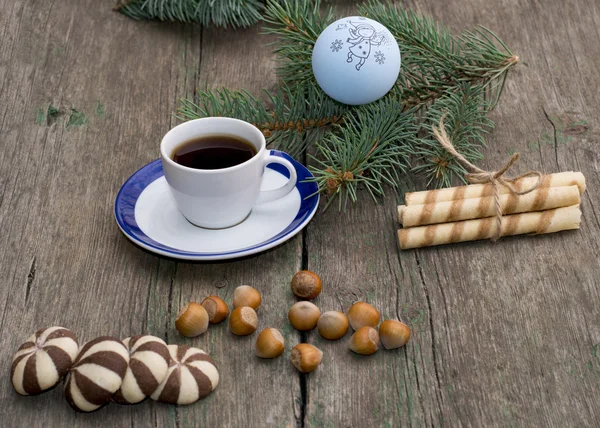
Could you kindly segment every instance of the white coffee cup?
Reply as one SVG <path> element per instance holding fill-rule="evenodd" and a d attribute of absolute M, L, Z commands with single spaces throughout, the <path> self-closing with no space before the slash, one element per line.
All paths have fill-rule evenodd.
<path fill-rule="evenodd" d="M 255 205 L 276 200 L 285 196 L 295 187 L 297 179 L 296 170 L 290 162 L 280 157 L 270 156 L 270 150 L 266 150 L 266 141 L 261 131 L 251 124 L 237 119 L 220 117 L 208 117 L 185 122 L 170 130 L 162 139 L 160 149 L 164 174 L 177 206 L 183 215 L 193 224 L 200 227 L 214 229 L 231 227 L 241 222 L 248 216 Z M 253 145 L 257 153 L 252 158 L 240 164 L 223 169 L 205 170 L 190 168 L 176 163 L 173 159 L 174 150 L 183 143 L 205 135 L 228 135 L 241 138 Z M 284 186 L 273 190 L 260 191 L 261 184 L 266 164 L 279 163 L 289 169 L 290 179 Z"/>

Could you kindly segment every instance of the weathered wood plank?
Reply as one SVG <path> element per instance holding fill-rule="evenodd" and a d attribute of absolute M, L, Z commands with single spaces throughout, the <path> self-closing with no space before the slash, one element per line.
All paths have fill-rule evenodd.
<path fill-rule="evenodd" d="M 111 12 L 109 2 L 51 3 L 0 0 L 0 231 L 0 296 L 3 370 L 0 394 L 0 417 L 31 425 L 43 420 L 46 426 L 108 425 L 113 426 L 225 426 L 250 425 L 373 426 L 471 425 L 476 426 L 593 426 L 600 412 L 594 399 L 600 385 L 598 293 L 599 165 L 596 147 L 599 104 L 594 90 L 600 65 L 599 12 L 596 2 L 498 2 L 491 6 L 479 0 L 440 2 L 420 0 L 406 4 L 436 17 L 457 31 L 481 23 L 496 31 L 525 62 L 508 81 L 506 93 L 493 117 L 497 125 L 483 167 L 501 165 L 513 149 L 523 153 L 521 169 L 582 170 L 588 179 L 582 231 L 549 236 L 509 238 L 496 245 L 482 242 L 398 253 L 393 215 L 396 197 L 391 193 L 376 207 L 367 198 L 343 216 L 332 210 L 318 215 L 306 234 L 307 267 L 323 276 L 324 292 L 315 302 L 324 310 L 346 310 L 355 299 L 373 302 L 386 318 L 400 318 L 413 327 L 413 339 L 406 348 L 362 358 L 348 352 L 347 339 L 328 343 L 312 331 L 307 339 L 325 351 L 324 362 L 317 372 L 300 378 L 289 365 L 289 349 L 300 339 L 284 319 L 293 300 L 287 284 L 293 272 L 301 267 L 302 237 L 265 254 L 239 261 L 214 264 L 179 263 L 142 252 L 120 235 L 112 217 L 112 202 L 121 183 L 141 165 L 156 157 L 159 138 L 177 121 L 170 116 L 181 96 L 192 95 L 195 86 L 245 88 L 257 93 L 274 82 L 273 61 L 258 28 L 233 32 L 178 25 L 134 22 Z M 131 407 L 112 406 L 91 416 L 72 413 L 59 389 L 35 398 L 18 397 L 11 389 L 7 371 L 12 351 L 36 328 L 52 324 L 69 325 L 85 340 L 107 333 L 122 336 L 145 331 L 175 342 L 201 346 L 211 353 L 221 368 L 222 384 L 212 397 L 199 405 L 177 408 L 150 402 Z M 280 326 L 289 342 L 285 356 L 274 362 L 259 361 L 252 356 L 253 338 L 233 338 L 223 323 L 199 339 L 182 339 L 174 329 L 174 313 L 189 300 L 216 293 L 229 301 L 234 287 L 245 282 L 262 290 L 265 302 L 259 313 L 261 327 Z M 49 119 L 45 113 L 51 103 L 63 112 Z M 72 112 L 71 107 L 85 114 L 87 122 Z"/>
<path fill-rule="evenodd" d="M 414 338 L 406 348 L 392 351 L 381 350 L 373 356 L 363 357 L 351 353 L 348 348 L 349 333 L 342 340 L 331 342 L 323 339 L 315 332 L 311 332 L 309 341 L 324 351 L 324 360 L 319 370 L 308 377 L 308 402 L 306 423 L 310 426 L 394 426 L 423 425 L 432 418 L 428 414 L 438 410 L 431 357 L 429 330 L 427 326 L 427 308 L 418 275 L 406 270 L 405 263 L 399 264 L 394 233 L 395 224 L 391 214 L 395 201 L 390 197 L 383 203 L 374 208 L 371 201 L 365 199 L 342 217 L 333 210 L 321 215 L 309 228 L 307 239 L 309 251 L 308 267 L 323 276 L 323 291 L 317 302 L 322 311 L 331 310 L 346 311 L 354 301 L 366 301 L 377 307 L 384 319 L 399 319 L 414 327 Z M 427 372 L 425 378 L 421 378 L 423 371 Z M 412 270 L 414 262 L 407 267 Z"/>
<path fill-rule="evenodd" d="M 198 339 L 186 340 L 177 335 L 170 340 L 180 343 L 194 343 L 211 353 L 217 361 L 221 361 L 222 379 L 219 387 L 222 394 L 215 394 L 207 399 L 206 405 L 199 405 L 178 409 L 178 418 L 181 425 L 236 426 L 242 421 L 251 426 L 271 425 L 276 426 L 289 426 L 295 424 L 300 411 L 298 377 L 289 363 L 289 345 L 284 356 L 274 361 L 261 361 L 253 355 L 256 335 L 240 338 L 232 335 L 224 322 Z M 254 285 L 263 295 L 263 304 L 259 310 L 259 330 L 268 327 L 277 327 L 282 331 L 288 343 L 296 342 L 300 336 L 285 323 L 288 306 L 293 297 L 288 285 L 292 275 L 300 268 L 302 240 L 300 235 L 280 247 L 263 255 L 225 263 L 201 264 L 178 263 L 168 296 L 163 289 L 163 308 L 167 303 L 173 308 L 181 307 L 190 300 L 200 300 L 206 295 L 217 294 L 230 303 L 235 287 L 245 284 Z M 244 88 L 257 92 L 264 86 L 267 76 L 274 78 L 273 65 L 269 52 L 263 48 L 269 39 L 259 36 L 259 27 L 236 31 L 210 29 L 202 31 L 202 50 L 196 61 L 192 53 L 192 67 L 183 74 L 197 71 L 196 87 L 211 87 L 222 86 Z M 247 55 L 258 67 L 258 74 L 251 65 L 241 73 L 239 60 Z M 164 319 L 159 313 L 156 321 Z"/>
<path fill-rule="evenodd" d="M 253 352 L 254 337 L 237 338 L 228 333 L 226 323 L 215 327 L 199 339 L 184 339 L 173 328 L 177 309 L 191 299 L 199 300 L 209 294 L 218 294 L 230 300 L 234 287 L 250 282 L 263 292 L 264 305 L 259 314 L 261 327 L 282 326 L 291 294 L 287 283 L 301 263 L 301 236 L 263 255 L 236 262 L 217 264 L 178 263 L 141 251 L 120 234 L 112 214 L 115 195 L 124 180 L 138 168 L 157 157 L 160 137 L 177 122 L 171 115 L 180 97 L 191 95 L 197 85 L 237 85 L 253 90 L 263 87 L 266 76 L 273 76 L 270 54 L 256 28 L 242 32 L 209 32 L 206 39 L 200 27 L 133 21 L 111 11 L 112 2 L 46 3 L 0 1 L 0 132 L 3 142 L 0 157 L 0 282 L 2 349 L 0 417 L 33 426 L 43 420 L 45 426 L 105 425 L 110 426 L 235 426 L 242 420 L 252 427 L 266 423 L 278 426 L 294 425 L 300 411 L 298 379 L 286 357 L 272 363 L 256 361 Z M 85 341 L 104 333 L 120 337 L 149 332 L 172 342 L 200 346 L 210 352 L 221 370 L 221 385 L 205 402 L 181 408 L 148 402 L 132 407 L 113 405 L 90 416 L 73 413 L 62 396 L 62 387 L 38 397 L 20 397 L 12 391 L 8 374 L 13 351 L 35 329 L 54 324 L 69 326 Z M 240 73 L 238 63 L 242 51 L 224 51 L 222 43 L 242 46 L 243 53 L 263 65 L 256 73 Z M 201 62 L 204 47 L 218 66 L 217 72 Z M 45 117 L 50 104 L 61 109 L 59 116 Z M 291 342 L 298 337 L 294 331 L 282 329 Z M 72 114 L 71 108 L 84 113 L 86 118 Z M 260 41 L 250 45 L 242 40 Z"/>
<path fill-rule="evenodd" d="M 499 2 L 492 6 L 479 0 L 445 2 L 419 1 L 406 4 L 431 15 L 458 31 L 479 23 L 495 31 L 525 62 L 508 80 L 506 92 L 492 118 L 497 122 L 482 166 L 492 168 L 504 163 L 513 149 L 523 154 L 519 170 L 538 168 L 548 172 L 571 169 L 584 171 L 589 187 L 582 203 L 584 218 L 581 231 L 532 238 L 520 237 L 504 239 L 496 245 L 486 242 L 461 244 L 398 253 L 392 237 L 395 199 L 391 192 L 375 210 L 367 200 L 342 217 L 332 211 L 318 216 L 308 229 L 309 267 L 323 275 L 325 290 L 319 300 L 322 309 L 347 308 L 352 300 L 368 299 L 388 317 L 398 317 L 413 326 L 414 337 L 405 349 L 392 353 L 381 351 L 371 358 L 352 357 L 346 349 L 347 338 L 335 344 L 326 343 L 313 332 L 310 340 L 325 349 L 324 367 L 310 376 L 306 425 L 317 426 L 541 426 L 595 426 L 600 410 L 594 398 L 600 386 L 598 350 L 600 310 L 591 303 L 598 300 L 600 269 L 598 265 L 598 155 L 593 146 L 598 137 L 597 120 L 600 106 L 591 89 L 597 85 L 600 62 L 597 26 L 600 16 L 596 2 Z"/>
<path fill-rule="evenodd" d="M 12 390 L 8 376 L 10 357 L 16 346 L 30 333 L 43 326 L 59 324 L 72 328 L 83 341 L 101 334 L 124 336 L 146 330 L 142 324 L 148 284 L 156 274 L 156 261 L 146 254 L 126 253 L 131 248 L 116 231 L 112 214 L 112 205 L 121 180 L 134 170 L 134 164 L 149 160 L 148 155 L 159 124 L 167 129 L 169 118 L 156 112 L 152 106 L 173 102 L 174 92 L 153 92 L 140 107 L 134 98 L 146 87 L 155 85 L 152 79 L 165 74 L 163 65 L 141 57 L 134 60 L 135 48 L 125 42 L 135 37 L 135 28 L 120 28 L 113 13 L 85 5 L 33 4 L 29 2 L 14 2 L 12 20 L 20 23 L 13 44 L 2 59 L 5 75 L 0 96 L 5 110 L 2 123 L 3 145 L 7 150 L 2 160 L 3 177 L 8 178 L 2 201 L 2 280 L 3 323 L 2 416 L 29 424 L 42 420 L 49 426 L 72 426 L 89 423 L 99 417 L 108 425 L 132 424 L 132 419 L 147 427 L 154 422 L 152 403 L 149 409 L 121 407 L 91 417 L 74 414 L 62 397 L 61 388 L 36 398 L 19 397 Z M 140 39 L 139 49 L 166 57 L 170 43 L 157 35 Z M 128 122 L 128 111 L 137 109 L 146 126 Z M 56 106 L 62 112 L 56 117 L 47 117 L 48 105 Z M 119 55 L 129 55 L 130 61 L 118 61 Z M 114 38 L 101 37 L 111 31 Z M 154 72 L 139 75 L 145 69 Z"/>

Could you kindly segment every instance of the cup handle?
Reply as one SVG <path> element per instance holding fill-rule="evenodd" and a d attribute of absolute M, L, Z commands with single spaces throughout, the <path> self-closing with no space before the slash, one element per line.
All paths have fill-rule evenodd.
<path fill-rule="evenodd" d="M 291 192 L 295 187 L 297 180 L 297 174 L 295 169 L 291 162 L 281 157 L 271 155 L 269 151 L 264 161 L 264 167 L 272 163 L 277 163 L 282 165 L 289 171 L 290 177 L 287 183 L 281 187 L 271 190 L 261 190 L 256 204 L 259 204 L 273 201 L 282 198 Z"/>

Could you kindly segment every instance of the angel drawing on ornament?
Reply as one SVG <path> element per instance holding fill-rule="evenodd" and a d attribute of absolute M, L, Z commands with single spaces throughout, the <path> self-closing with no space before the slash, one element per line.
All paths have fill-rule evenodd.
<path fill-rule="evenodd" d="M 356 24 L 348 21 L 352 27 L 348 28 L 351 38 L 347 38 L 347 42 L 351 44 L 348 54 L 347 61 L 349 63 L 353 62 L 355 56 L 359 61 L 355 67 L 357 71 L 360 71 L 366 60 L 370 55 L 372 46 L 379 46 L 384 38 L 378 35 L 374 27 L 369 24 L 361 23 Z"/>

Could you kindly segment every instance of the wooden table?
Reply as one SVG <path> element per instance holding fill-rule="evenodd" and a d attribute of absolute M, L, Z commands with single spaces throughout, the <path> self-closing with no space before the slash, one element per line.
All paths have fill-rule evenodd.
<path fill-rule="evenodd" d="M 178 122 L 171 116 L 181 97 L 190 96 L 196 87 L 246 88 L 255 93 L 276 82 L 273 58 L 259 27 L 237 31 L 133 21 L 112 11 L 112 0 L 48 1 L 0 0 L 0 269 L 1 355 L 0 422 L 2 426 L 214 427 L 251 426 L 377 427 L 382 426 L 597 426 L 600 422 L 600 242 L 599 126 L 600 10 L 597 0 L 543 1 L 407 0 L 404 5 L 434 16 L 457 32 L 480 23 L 494 30 L 523 61 L 510 76 L 500 106 L 491 114 L 497 129 L 489 136 L 483 168 L 501 165 L 514 149 L 523 153 L 520 169 L 579 170 L 587 177 L 581 230 L 548 236 L 506 238 L 497 244 L 481 242 L 402 252 L 397 249 L 394 208 L 401 199 L 390 190 L 378 205 L 366 197 L 342 215 L 335 210 L 319 212 L 304 232 L 273 250 L 254 257 L 220 263 L 186 263 L 155 256 L 136 247 L 121 234 L 113 218 L 113 200 L 122 183 L 141 166 L 157 157 L 160 137 Z M 61 387 L 37 397 L 18 397 L 9 383 L 11 354 L 36 329 L 53 325 L 69 326 L 83 341 L 107 334 L 124 337 L 142 332 L 202 348 L 211 354 L 221 370 L 221 384 L 204 402 L 180 408 L 150 401 L 131 407 L 112 405 L 94 414 L 75 414 L 64 400 Z M 328 343 L 313 331 L 304 336 L 290 328 L 285 315 L 294 300 L 288 285 L 292 275 L 303 267 L 321 274 L 325 289 L 316 302 L 322 310 L 347 310 L 352 301 L 365 300 L 377 306 L 385 318 L 401 318 L 413 328 L 413 338 L 405 348 L 361 358 L 348 352 L 347 339 Z M 236 285 L 251 284 L 263 292 L 259 327 L 281 327 L 288 344 L 283 358 L 266 362 L 253 357 L 254 337 L 232 337 L 225 322 L 197 339 L 182 338 L 174 328 L 175 313 L 186 303 L 214 293 L 230 301 Z M 324 349 L 323 365 L 311 375 L 300 375 L 289 363 L 290 348 L 303 339 Z M 424 184 L 414 178 L 405 187 L 419 190 Z M 341 4 L 339 15 L 350 13 L 352 5 Z M 61 113 L 47 116 L 48 105 L 56 106 Z"/>

